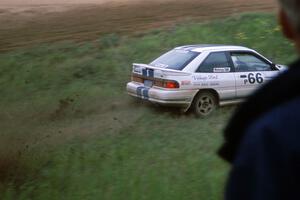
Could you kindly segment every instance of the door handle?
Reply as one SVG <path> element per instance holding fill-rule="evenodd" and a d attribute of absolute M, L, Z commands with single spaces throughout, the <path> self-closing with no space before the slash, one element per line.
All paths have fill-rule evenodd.
<path fill-rule="evenodd" d="M 247 75 L 240 75 L 240 78 L 247 78 Z"/>

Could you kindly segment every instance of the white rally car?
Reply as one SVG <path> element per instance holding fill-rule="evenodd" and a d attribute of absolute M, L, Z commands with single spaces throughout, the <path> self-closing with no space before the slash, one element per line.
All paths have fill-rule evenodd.
<path fill-rule="evenodd" d="M 275 64 L 255 51 L 246 47 L 219 45 L 191 45 L 178 47 L 164 54 L 149 64 L 133 64 L 132 79 L 127 85 L 127 91 L 129 95 L 155 103 L 163 105 L 178 106 L 186 110 L 191 109 L 199 116 L 207 116 L 218 106 L 229 104 L 238 103 L 253 92 L 262 84 L 277 76 L 280 72 L 286 70 L 285 66 Z"/>

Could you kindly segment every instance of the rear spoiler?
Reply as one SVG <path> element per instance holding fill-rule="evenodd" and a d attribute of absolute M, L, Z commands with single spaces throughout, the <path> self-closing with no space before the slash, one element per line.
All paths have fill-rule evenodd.
<path fill-rule="evenodd" d="M 133 63 L 133 73 L 136 73 L 145 76 L 150 76 L 159 78 L 163 78 L 165 76 L 188 76 L 192 74 L 193 73 L 184 72 L 177 70 L 163 68 L 151 66 L 146 64 L 143 64 Z"/>

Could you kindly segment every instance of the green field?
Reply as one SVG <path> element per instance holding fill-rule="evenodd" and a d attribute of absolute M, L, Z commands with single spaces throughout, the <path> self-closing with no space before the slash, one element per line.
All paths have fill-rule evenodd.
<path fill-rule="evenodd" d="M 211 116 L 205 119 L 197 119 L 191 114 L 183 114 L 177 111 L 137 102 L 128 97 L 125 90 L 126 82 L 130 80 L 131 64 L 135 62 L 147 63 L 163 52 L 179 45 L 201 43 L 210 43 L 244 45 L 255 49 L 278 63 L 287 64 L 295 58 L 292 45 L 282 37 L 274 16 L 269 14 L 247 14 L 201 24 L 193 22 L 177 25 L 168 29 L 156 30 L 134 37 L 129 37 L 112 34 L 103 37 L 96 41 L 78 44 L 70 41 L 42 45 L 5 53 L 0 55 L 0 166 L 0 199 L 109 199 L 150 199 L 195 199 L 216 200 L 222 198 L 223 186 L 228 170 L 228 165 L 218 158 L 215 153 L 222 141 L 222 131 L 235 107 L 220 108 Z"/>

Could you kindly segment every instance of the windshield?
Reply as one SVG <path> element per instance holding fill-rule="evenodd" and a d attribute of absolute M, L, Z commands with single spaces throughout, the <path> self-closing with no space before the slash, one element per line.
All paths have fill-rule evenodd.
<path fill-rule="evenodd" d="M 149 64 L 152 66 L 163 68 L 171 69 L 176 70 L 181 70 L 185 67 L 201 53 L 196 52 L 181 50 L 171 50 L 158 58 L 151 63 Z"/>

